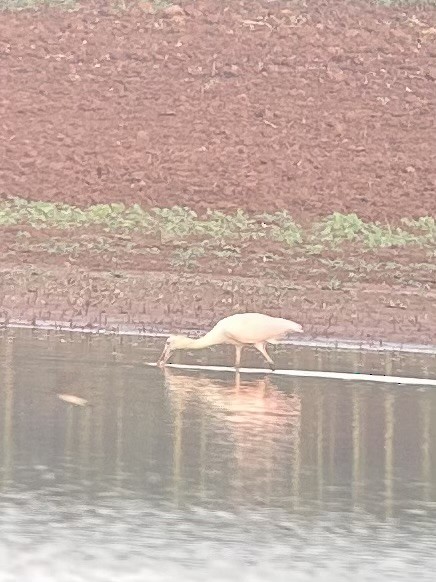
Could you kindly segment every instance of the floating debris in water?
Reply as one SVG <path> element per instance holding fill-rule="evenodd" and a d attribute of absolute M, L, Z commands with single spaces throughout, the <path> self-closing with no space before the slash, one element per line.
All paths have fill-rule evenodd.
<path fill-rule="evenodd" d="M 85 406 L 88 402 L 86 399 L 72 395 L 68 394 L 58 394 L 58 398 L 68 403 L 78 406 Z"/>

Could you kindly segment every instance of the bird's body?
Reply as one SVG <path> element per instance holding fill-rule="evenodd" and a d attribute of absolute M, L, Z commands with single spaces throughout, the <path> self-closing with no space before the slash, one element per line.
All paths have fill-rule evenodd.
<path fill-rule="evenodd" d="M 178 349 L 200 349 L 220 344 L 230 344 L 236 346 L 236 354 L 235 367 L 239 368 L 242 347 L 252 345 L 264 356 L 273 370 L 274 363 L 266 351 L 266 343 L 274 344 L 290 332 L 303 332 L 301 325 L 286 319 L 273 317 L 258 313 L 244 313 L 232 315 L 221 320 L 207 333 L 198 339 L 194 339 L 184 336 L 169 336 L 162 354 L 158 361 L 158 365 L 164 365 L 168 360 L 172 352 Z"/>

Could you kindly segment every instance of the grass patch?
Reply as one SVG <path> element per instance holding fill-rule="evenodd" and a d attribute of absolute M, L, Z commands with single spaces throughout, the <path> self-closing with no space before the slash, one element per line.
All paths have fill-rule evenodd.
<path fill-rule="evenodd" d="M 181 267 L 189 270 L 195 268 L 198 264 L 198 259 L 204 257 L 206 253 L 205 247 L 200 246 L 191 246 L 187 248 L 179 249 L 175 250 L 170 260 L 170 264 L 174 267 L 180 268 Z"/>
<path fill-rule="evenodd" d="M 241 244 L 248 244 L 252 241 L 272 241 L 287 250 L 302 249 L 308 254 L 317 255 L 328 249 L 338 249 L 350 244 L 356 245 L 364 251 L 393 247 L 409 247 L 426 248 L 431 255 L 436 250 L 436 220 L 432 217 L 423 217 L 416 220 L 403 219 L 398 226 L 364 221 L 355 214 L 345 214 L 335 213 L 304 228 L 295 222 L 286 211 L 271 214 L 249 215 L 240 210 L 233 214 L 211 211 L 200 217 L 191 209 L 180 207 L 146 210 L 136 204 L 129 207 L 119 204 L 99 204 L 83 209 L 60 203 L 26 201 L 22 199 L 0 201 L 0 228 L 12 226 L 31 227 L 39 230 L 49 228 L 66 229 L 98 227 L 109 233 L 128 233 L 139 232 L 145 235 L 158 235 L 163 243 L 184 244 L 206 246 L 215 252 L 217 257 L 238 257 Z M 202 252 L 197 251 L 197 259 Z"/>
<path fill-rule="evenodd" d="M 417 220 L 403 219 L 400 226 L 393 227 L 388 224 L 384 225 L 379 223 L 365 222 L 355 214 L 343 215 L 339 213 L 334 213 L 319 224 L 315 225 L 314 232 L 320 243 L 336 246 L 344 242 L 357 242 L 371 249 L 375 248 L 398 247 L 413 245 L 424 246 L 436 243 L 436 223 L 432 217 L 424 217 Z"/>
<path fill-rule="evenodd" d="M 356 215 L 335 213 L 311 224 L 299 225 L 286 211 L 254 215 L 240 211 L 230 214 L 211 210 L 201 215 L 188 208 L 158 208 L 146 210 L 138 205 L 101 204 L 82 209 L 70 205 L 12 199 L 0 201 L 0 244 L 3 248 L 2 259 L 4 263 L 65 264 L 76 266 L 84 265 L 109 272 L 117 265 L 118 269 L 176 271 L 180 277 L 184 273 L 210 273 L 268 280 L 291 281 L 310 279 L 320 288 L 330 291 L 346 291 L 350 286 L 364 282 L 410 286 L 425 289 L 434 284 L 436 248 L 436 222 L 434 218 L 404 219 L 393 225 L 365 221 Z"/>

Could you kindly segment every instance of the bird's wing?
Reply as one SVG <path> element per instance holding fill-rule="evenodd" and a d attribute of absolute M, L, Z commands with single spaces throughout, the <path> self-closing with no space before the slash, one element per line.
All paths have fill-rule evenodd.
<path fill-rule="evenodd" d="M 247 313 L 243 314 L 238 314 L 225 318 L 218 323 L 216 327 L 227 337 L 232 340 L 242 343 L 251 344 L 279 339 L 298 325 L 291 321 L 280 318 L 275 318 L 267 315 L 256 313 Z"/>

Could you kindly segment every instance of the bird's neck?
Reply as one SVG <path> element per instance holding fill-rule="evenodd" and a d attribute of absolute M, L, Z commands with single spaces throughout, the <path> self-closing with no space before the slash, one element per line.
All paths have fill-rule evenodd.
<path fill-rule="evenodd" d="M 200 349 L 204 348 L 221 343 L 215 335 L 211 332 L 210 332 L 199 338 L 186 338 L 186 349 Z"/>

